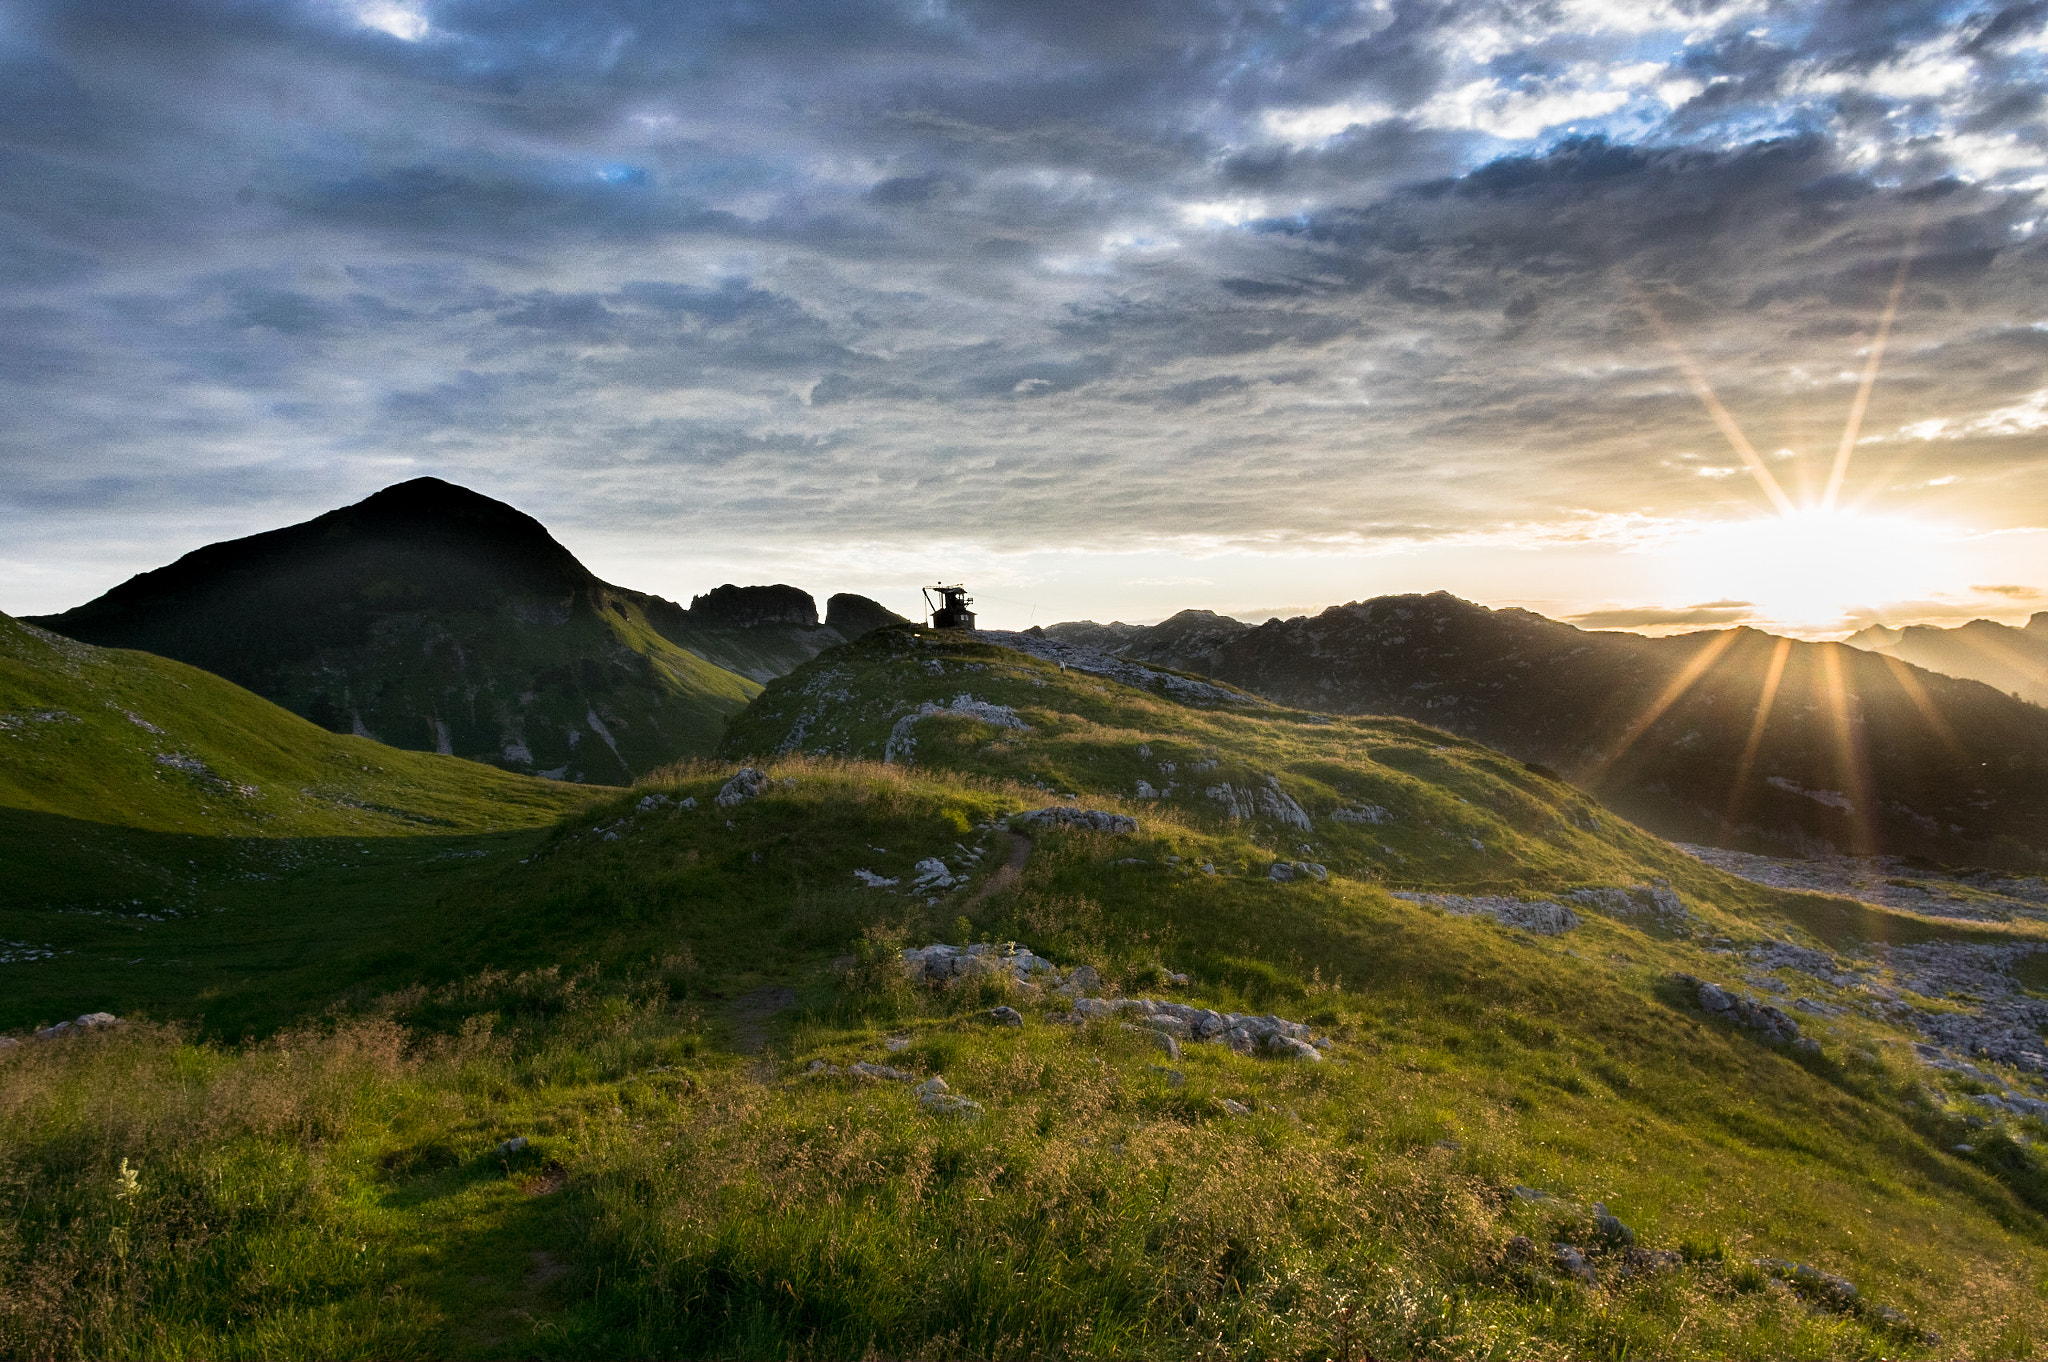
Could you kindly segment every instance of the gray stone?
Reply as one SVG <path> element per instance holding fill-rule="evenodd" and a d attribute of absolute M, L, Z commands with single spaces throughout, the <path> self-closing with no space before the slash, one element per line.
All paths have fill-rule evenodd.
<path fill-rule="evenodd" d="M 1269 869 L 1269 876 L 1272 880 L 1281 882 L 1298 879 L 1328 880 L 1328 872 L 1325 866 L 1312 862 L 1292 861 L 1290 862 L 1277 862 Z"/>
<path fill-rule="evenodd" d="M 1139 829 L 1138 821 L 1131 816 L 1102 810 L 1087 810 L 1057 806 L 1016 814 L 1011 820 L 1013 825 L 1050 828 L 1065 828 L 1119 835 L 1135 834 Z"/>
<path fill-rule="evenodd" d="M 530 1140 L 524 1136 L 514 1136 L 500 1143 L 495 1148 L 495 1153 L 501 1157 L 513 1155 L 524 1151 L 530 1147 Z"/>
<path fill-rule="evenodd" d="M 1177 1069 L 1161 1065 L 1149 1065 L 1148 1070 L 1163 1076 L 1168 1086 L 1172 1088 L 1178 1088 L 1184 1086 L 1186 1080 L 1184 1074 Z"/>
<path fill-rule="evenodd" d="M 1251 1107 L 1229 1098 L 1222 1098 L 1220 1103 L 1226 1113 L 1232 1116 L 1243 1118 L 1248 1117 L 1252 1114 Z"/>
<path fill-rule="evenodd" d="M 1583 1250 L 1569 1244 L 1553 1243 L 1552 1248 L 1552 1264 L 1559 1272 L 1575 1279 L 1588 1286 L 1597 1285 L 1597 1275 Z"/>
<path fill-rule="evenodd" d="M 1503 925 L 1517 928 L 1541 935 L 1556 935 L 1576 928 L 1581 920 L 1576 913 L 1560 904 L 1546 900 L 1525 900 L 1504 896 L 1468 896 L 1396 891 L 1390 896 L 1406 901 L 1430 905 L 1459 916 L 1486 916 Z"/>
<path fill-rule="evenodd" d="M 983 1109 L 980 1103 L 950 1092 L 943 1077 L 934 1076 L 913 1089 L 923 1110 L 936 1114 L 970 1117 L 979 1115 Z"/>
<path fill-rule="evenodd" d="M 1604 1243 L 1611 1248 L 1633 1245 L 1636 1237 L 1632 1229 L 1618 1218 L 1611 1214 L 1603 1203 L 1595 1203 L 1593 1209 L 1596 1228 Z"/>
<path fill-rule="evenodd" d="M 914 1079 L 914 1074 L 886 1065 L 875 1064 L 867 1061 L 859 1061 L 847 1067 L 846 1073 L 850 1076 L 873 1081 L 910 1081 Z"/>
<path fill-rule="evenodd" d="M 715 798 L 715 803 L 722 808 L 730 808 L 766 792 L 771 784 L 769 777 L 760 769 L 745 766 L 724 784 Z"/>
<path fill-rule="evenodd" d="M 1796 1021 L 1780 1009 L 1728 991 L 1712 983 L 1682 973 L 1671 976 L 1674 981 L 1695 991 L 1700 1009 L 1711 1017 L 1730 1022 L 1775 1043 L 1792 1043 L 1800 1038 L 1800 1028 Z"/>
<path fill-rule="evenodd" d="M 1022 1014 L 1012 1007 L 999 1005 L 987 1014 L 991 1021 L 1006 1027 L 1022 1027 L 1024 1020 Z"/>
<path fill-rule="evenodd" d="M 1759 1258 L 1752 1261 L 1754 1265 L 1790 1285 L 1801 1294 L 1829 1308 L 1845 1311 L 1854 1308 L 1859 1293 L 1854 1284 L 1846 1279 L 1804 1264 L 1776 1258 Z"/>

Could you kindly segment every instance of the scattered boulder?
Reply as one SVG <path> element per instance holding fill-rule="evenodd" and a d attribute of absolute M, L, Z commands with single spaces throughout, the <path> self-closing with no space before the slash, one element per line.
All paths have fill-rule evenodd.
<path fill-rule="evenodd" d="M 1239 788 L 1227 782 L 1206 788 L 1206 796 L 1221 805 L 1226 816 L 1239 821 L 1261 816 L 1305 832 L 1313 829 L 1312 819 L 1297 801 L 1280 788 L 1277 778 L 1268 774 L 1260 784 Z"/>
<path fill-rule="evenodd" d="M 1075 999 L 1099 994 L 1102 984 L 1099 974 L 1091 965 L 1082 964 L 1071 970 L 1057 988 L 1059 992 Z"/>
<path fill-rule="evenodd" d="M 1245 1104 L 1229 1098 L 1222 1098 L 1220 1104 L 1226 1113 L 1235 1117 L 1246 1118 L 1252 1115 L 1252 1109 Z"/>
<path fill-rule="evenodd" d="M 849 1076 L 874 1081 L 910 1081 L 916 1078 L 914 1074 L 886 1065 L 876 1064 L 865 1061 L 859 1061 L 847 1067 L 846 1072 Z"/>
<path fill-rule="evenodd" d="M 1469 896 L 1408 892 L 1397 892 L 1390 895 L 1395 898 L 1436 907 L 1458 916 L 1486 916 L 1505 926 L 1518 928 L 1540 935 L 1557 935 L 1575 928 L 1582 922 L 1578 915 L 1561 904 L 1545 900 L 1525 900 L 1504 896 Z"/>
<path fill-rule="evenodd" d="M 119 1024 L 119 1017 L 102 1011 L 79 1015 L 76 1019 L 37 1030 L 34 1034 L 37 1039 L 47 1040 Z"/>
<path fill-rule="evenodd" d="M 752 767 L 745 767 L 738 771 L 721 789 L 715 798 L 715 803 L 721 808 L 731 808 L 750 798 L 758 797 L 770 788 L 770 779 L 763 771 Z"/>
<path fill-rule="evenodd" d="M 1671 976 L 1674 982 L 1696 991 L 1699 1007 L 1709 1016 L 1724 1020 L 1756 1033 L 1770 1042 L 1789 1044 L 1801 1039 L 1800 1027 L 1796 1021 L 1780 1009 L 1728 991 L 1716 985 L 1687 974 L 1679 973 Z M 1815 1043 L 1811 1048 L 1817 1052 L 1818 1047 Z"/>
<path fill-rule="evenodd" d="M 954 979 L 982 975 L 1005 975 L 1020 985 L 1059 981 L 1060 973 L 1052 963 L 1013 942 L 1003 943 L 979 943 L 963 946 L 936 943 L 920 948 L 904 948 L 902 957 L 906 971 L 919 982 L 938 984 Z"/>
<path fill-rule="evenodd" d="M 914 876 L 913 887 L 920 889 L 949 888 L 965 881 L 966 876 L 954 876 L 943 860 L 937 857 L 929 857 L 918 862 L 913 868 Z"/>
<path fill-rule="evenodd" d="M 1241 1054 L 1262 1053 L 1319 1063 L 1323 1058 L 1308 1026 L 1271 1015 L 1257 1016 L 1217 1012 L 1171 1001 L 1142 998 L 1115 999 L 1079 998 L 1067 1018 L 1075 1022 L 1116 1018 L 1172 1038 L 1219 1043 Z"/>
<path fill-rule="evenodd" d="M 1115 835 L 1134 834 L 1139 830 L 1137 820 L 1130 816 L 1102 810 L 1087 810 L 1055 806 L 1017 814 L 1011 820 L 1012 824 L 1042 827 L 1059 827 L 1106 833 Z"/>
<path fill-rule="evenodd" d="M 1162 1065 L 1150 1065 L 1147 1070 L 1162 1075 L 1170 1088 L 1179 1088 L 1185 1085 L 1185 1076 L 1180 1070 Z"/>
<path fill-rule="evenodd" d="M 1597 1285 L 1597 1275 L 1585 1252 L 1579 1248 L 1565 1243 L 1553 1243 L 1552 1248 L 1552 1265 L 1562 1274 L 1573 1278 L 1588 1286 Z"/>
<path fill-rule="evenodd" d="M 1604 1203 L 1595 1203 L 1593 1209 L 1596 1228 L 1606 1246 L 1612 1248 L 1631 1246 L 1635 1243 L 1636 1236 L 1631 1228 L 1609 1212 Z"/>
<path fill-rule="evenodd" d="M 969 1116 L 979 1115 L 983 1109 L 980 1103 L 950 1092 L 943 1077 L 935 1076 L 918 1085 L 914 1090 L 922 1109 L 935 1114 Z"/>
<path fill-rule="evenodd" d="M 1277 862 L 1269 869 L 1269 878 L 1277 882 L 1282 882 L 1298 879 L 1328 880 L 1328 871 L 1324 865 L 1311 862 L 1293 861 L 1291 862 Z"/>
<path fill-rule="evenodd" d="M 987 1015 L 991 1021 L 998 1025 L 1006 1027 L 1022 1027 L 1024 1018 L 1021 1013 L 1009 1006 L 999 1006 L 990 1010 Z"/>
<path fill-rule="evenodd" d="M 495 1148 L 494 1153 L 500 1157 L 508 1157 L 522 1152 L 530 1147 L 530 1140 L 523 1135 L 512 1137 L 499 1143 Z"/>
<path fill-rule="evenodd" d="M 1692 915 L 1677 894 L 1666 883 L 1649 885 L 1635 885 L 1624 888 L 1604 887 L 1585 887 L 1569 891 L 1563 896 L 1575 904 L 1612 917 L 1650 919 L 1669 927 L 1676 927 L 1692 921 Z"/>
<path fill-rule="evenodd" d="M 1154 1041 L 1166 1054 L 1169 1059 L 1178 1060 L 1180 1056 L 1180 1047 L 1178 1039 L 1170 1033 L 1144 1026 L 1122 1023 L 1123 1030 L 1143 1035 Z"/>
<path fill-rule="evenodd" d="M 869 888 L 884 888 L 896 886 L 900 883 L 899 879 L 884 876 L 863 868 L 853 870 L 853 875 Z"/>
<path fill-rule="evenodd" d="M 1852 1310 L 1857 1304 L 1858 1292 L 1854 1284 L 1844 1278 L 1807 1265 L 1777 1258 L 1753 1259 L 1754 1265 L 1774 1277 L 1786 1282 L 1802 1295 L 1828 1308 L 1840 1311 Z"/>

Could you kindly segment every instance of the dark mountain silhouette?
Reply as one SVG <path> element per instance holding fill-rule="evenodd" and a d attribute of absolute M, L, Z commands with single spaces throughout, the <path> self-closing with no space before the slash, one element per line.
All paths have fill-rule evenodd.
<path fill-rule="evenodd" d="M 850 640 L 878 628 L 910 621 L 870 599 L 849 593 L 837 593 L 828 599 L 825 623 L 830 628 Z"/>
<path fill-rule="evenodd" d="M 602 582 L 533 518 L 499 501 L 437 479 L 421 477 L 298 525 L 200 548 L 166 567 L 139 575 L 84 606 L 33 622 L 83 642 L 150 651 L 215 672 L 332 730 L 371 735 L 395 746 L 449 752 L 516 769 L 594 781 L 623 782 L 661 763 L 713 749 L 727 716 L 745 704 L 763 679 L 789 669 L 841 637 L 819 626 L 812 598 L 794 587 L 720 587 L 691 607 Z"/>
<path fill-rule="evenodd" d="M 1982 618 L 1957 627 L 1913 626 L 1895 629 L 1876 624 L 1845 639 L 1849 646 L 1890 656 L 1945 675 L 1980 681 L 2038 705 L 2048 705 L 2048 612 L 2035 613 L 2024 628 L 2015 628 Z"/>
<path fill-rule="evenodd" d="M 1803 644 L 1746 628 L 1668 638 L 1586 631 L 1519 609 L 1493 610 L 1438 593 L 1374 599 L 1255 627 L 1206 612 L 1187 611 L 1125 641 L 1124 656 L 1213 676 L 1286 703 L 1343 713 L 1407 715 L 1482 741 L 1586 785 L 1622 813 L 1665 835 L 1778 851 L 1885 851 L 1944 860 L 2038 867 L 2048 832 L 2048 713 L 1977 682 L 1956 679 L 1841 644 Z"/>

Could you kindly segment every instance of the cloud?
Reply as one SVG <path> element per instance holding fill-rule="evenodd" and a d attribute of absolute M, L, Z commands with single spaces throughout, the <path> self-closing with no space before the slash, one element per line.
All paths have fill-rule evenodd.
<path fill-rule="evenodd" d="M 1942 480 L 1949 511 L 1989 526 L 2048 523 L 2034 468 L 2043 429 L 2044 12 L 2035 7 L 1628 5 L 1399 0 L 1378 6 L 963 4 L 491 6 L 314 0 L 270 6 L 23 0 L 0 35 L 0 403 L 0 535 L 53 552 L 112 533 L 127 545 L 101 572 L 149 567 L 235 506 L 255 530 L 416 471 L 476 482 L 598 534 L 727 547 L 790 535 L 909 546 L 969 530 L 989 553 L 1156 542 L 1277 546 L 1552 541 L 1588 517 L 1730 518 L 1762 504 L 1657 332 L 1646 299 L 1688 354 L 1791 487 L 1822 484 L 1876 315 L 1909 240 L 1914 262 L 1850 488 L 1881 503 Z"/>
<path fill-rule="evenodd" d="M 1637 629 L 1650 627 L 1687 625 L 1710 626 L 1737 624 L 1753 617 L 1754 604 L 1742 601 L 1715 601 L 1681 608 L 1651 607 L 1619 608 L 1587 612 L 1570 616 L 1570 622 L 1589 629 Z"/>
<path fill-rule="evenodd" d="M 1994 595 L 2016 600 L 2030 600 L 2037 599 L 2043 594 L 2039 589 L 2021 585 L 2001 584 L 1974 585 L 1969 589 L 1979 594 Z"/>

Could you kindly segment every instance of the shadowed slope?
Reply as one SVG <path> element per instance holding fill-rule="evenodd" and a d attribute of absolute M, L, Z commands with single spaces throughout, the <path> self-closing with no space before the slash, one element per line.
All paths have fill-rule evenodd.
<path fill-rule="evenodd" d="M 153 651 L 226 676 L 331 730 L 570 779 L 613 782 L 715 744 L 725 716 L 743 705 L 756 685 L 676 643 L 687 615 L 671 602 L 602 583 L 532 518 L 502 503 L 436 479 L 422 477 L 297 526 L 204 547 L 161 569 L 138 576 L 82 607 L 35 621 L 84 642 Z"/>
<path fill-rule="evenodd" d="M 1805 849 L 1877 850 L 2032 867 L 2048 841 L 2048 714 L 1973 682 L 1940 676 L 1837 644 L 1789 643 L 1749 629 L 1660 639 L 1585 631 L 1521 610 L 1492 610 L 1438 593 L 1381 598 L 1255 627 L 1189 611 L 1127 642 L 1123 655 L 1212 675 L 1278 700 L 1343 713 L 1393 713 L 1425 720 L 1577 778 L 1622 812 L 1667 835 Z"/>
<path fill-rule="evenodd" d="M 0 807 L 154 831 L 282 837 L 480 831 L 544 824 L 588 798 L 587 792 L 432 755 L 399 751 L 356 737 L 332 734 L 210 673 L 147 653 L 95 648 L 0 617 Z"/>

